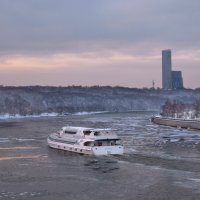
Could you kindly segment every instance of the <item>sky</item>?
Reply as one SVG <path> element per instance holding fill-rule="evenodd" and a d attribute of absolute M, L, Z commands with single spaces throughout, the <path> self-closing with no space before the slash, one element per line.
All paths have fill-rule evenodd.
<path fill-rule="evenodd" d="M 173 70 L 182 70 L 185 88 L 200 88 L 200 11 L 200 0 L 96 0 L 0 0 L 0 85 L 12 85 L 16 86 L 35 85 L 46 85 L 57 86 L 80 85 L 86 86 L 99 85 L 105 85 L 144 88 L 145 87 L 152 87 L 152 81 L 155 80 L 155 87 L 161 87 L 161 51 L 164 49 L 172 49 L 172 66 Z"/>

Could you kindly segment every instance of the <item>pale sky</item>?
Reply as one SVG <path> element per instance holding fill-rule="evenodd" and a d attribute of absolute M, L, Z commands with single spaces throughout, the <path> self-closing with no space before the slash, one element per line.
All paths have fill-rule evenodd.
<path fill-rule="evenodd" d="M 200 87 L 200 0 L 164 0 L 0 0 L 0 85 L 48 85 L 57 86 L 80 85 L 86 86 L 97 85 L 106 85 L 144 88 L 143 87 L 152 87 L 152 82 L 154 79 L 157 87 L 161 87 L 161 53 L 162 49 L 172 49 L 172 64 L 173 70 L 182 70 L 185 88 L 195 88 Z"/>

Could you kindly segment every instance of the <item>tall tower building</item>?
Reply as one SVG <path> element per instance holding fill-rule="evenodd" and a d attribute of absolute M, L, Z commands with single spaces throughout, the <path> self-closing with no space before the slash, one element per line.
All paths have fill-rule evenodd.
<path fill-rule="evenodd" d="M 171 64 L 172 66 L 171 61 L 171 50 L 162 50 L 162 88 L 166 90 L 171 89 L 172 89 L 172 78 L 171 67 L 172 69 Z"/>
<path fill-rule="evenodd" d="M 172 89 L 176 90 L 177 89 L 183 89 L 184 87 L 183 88 L 183 83 L 182 72 L 180 71 L 172 71 Z"/>

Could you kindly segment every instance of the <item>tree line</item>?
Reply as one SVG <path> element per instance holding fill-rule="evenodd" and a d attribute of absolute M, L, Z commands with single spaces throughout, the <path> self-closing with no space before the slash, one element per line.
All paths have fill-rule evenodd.
<path fill-rule="evenodd" d="M 184 118 L 182 117 L 196 118 L 200 117 L 200 99 L 195 100 L 193 103 L 183 103 L 182 101 L 178 100 L 174 100 L 172 101 L 168 99 L 165 103 L 161 108 L 161 115 L 165 117 L 171 117 Z"/>

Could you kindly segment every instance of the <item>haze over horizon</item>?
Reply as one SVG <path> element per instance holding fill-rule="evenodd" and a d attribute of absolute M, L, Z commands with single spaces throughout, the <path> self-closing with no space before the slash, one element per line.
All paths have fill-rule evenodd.
<path fill-rule="evenodd" d="M 82 1 L 74 0 L 61 0 L 57 1 L 51 0 L 0 0 L 0 7 L 0 85 L 12 85 L 16 86 L 35 85 L 46 85 L 57 86 L 80 85 L 86 86 L 97 85 L 106 85 L 144 88 L 143 87 L 152 87 L 152 80 L 156 83 L 155 87 L 161 87 L 161 51 L 164 49 L 172 49 L 172 66 L 173 70 L 182 70 L 185 88 L 196 88 L 200 87 L 200 42 L 199 38 L 200 32 L 200 14 L 199 10 L 200 4 L 200 0 L 193 0 L 189 1 L 185 0 L 170 0 L 166 1 L 162 0 L 100 0 L 86 0 Z"/>

